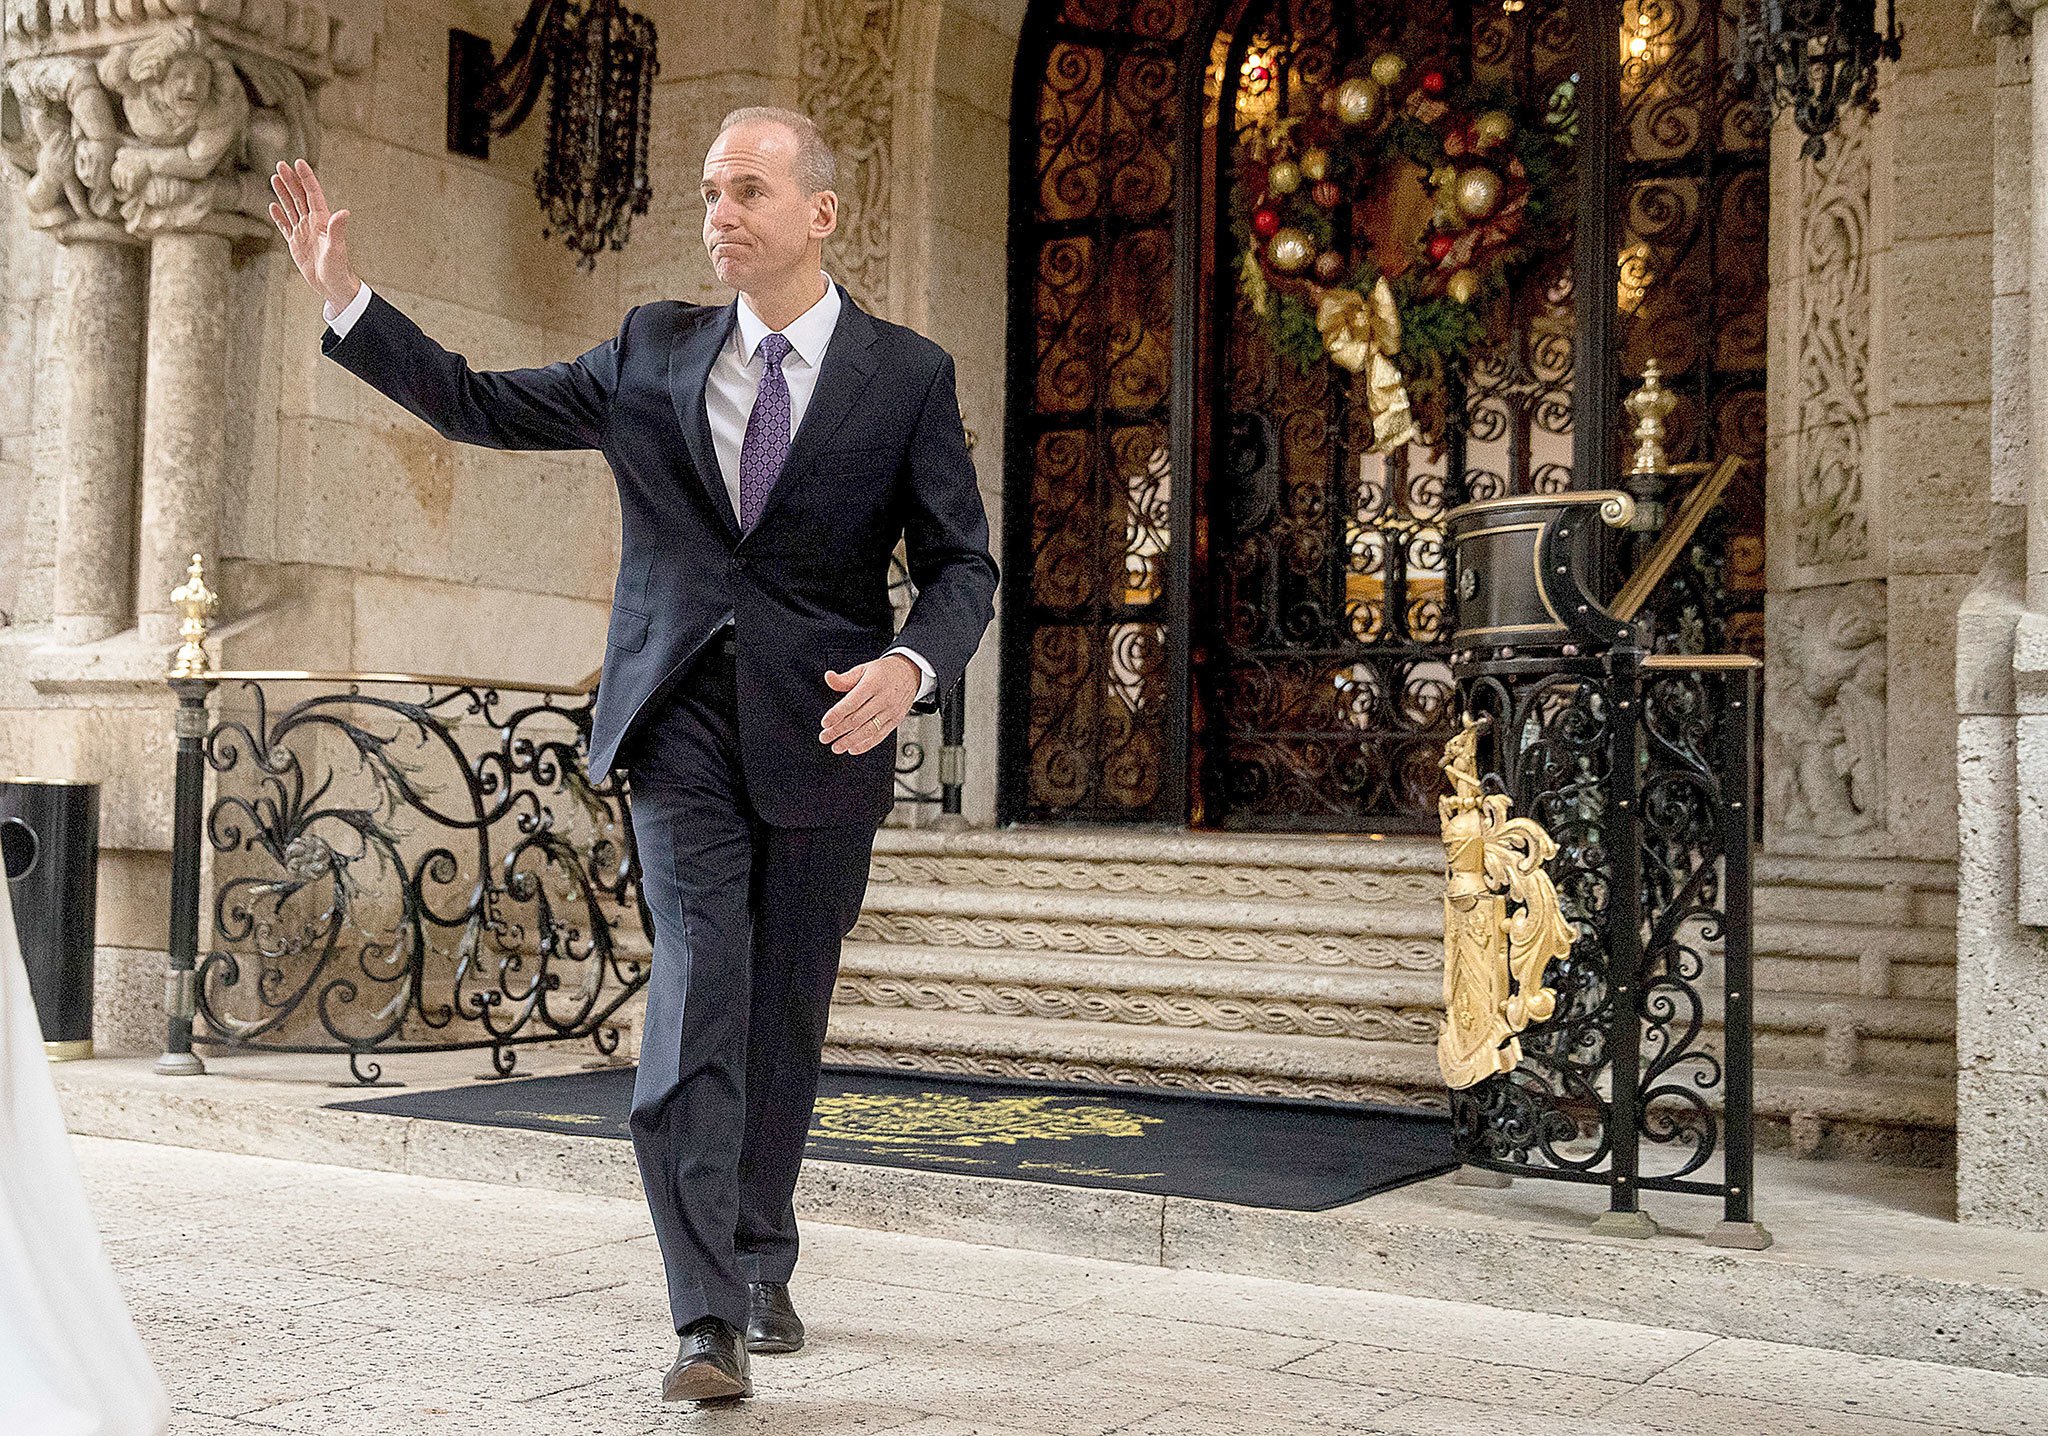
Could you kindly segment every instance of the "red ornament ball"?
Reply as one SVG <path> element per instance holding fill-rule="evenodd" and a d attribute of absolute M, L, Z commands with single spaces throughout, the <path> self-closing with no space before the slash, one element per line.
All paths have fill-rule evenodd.
<path fill-rule="evenodd" d="M 1272 72 L 1265 66 L 1254 66 L 1250 73 L 1250 78 L 1257 83 L 1263 83 L 1270 79 Z"/>
<path fill-rule="evenodd" d="M 1261 238 L 1269 238 L 1279 230 L 1281 222 L 1277 209 L 1265 205 L 1254 210 L 1251 219 L 1251 226 L 1255 234 Z"/>
<path fill-rule="evenodd" d="M 1326 180 L 1315 183 L 1311 191 L 1311 198 L 1318 205 L 1324 208 L 1333 208 L 1341 201 L 1342 193 L 1338 185 L 1331 181 Z"/>
<path fill-rule="evenodd" d="M 1344 255 L 1334 250 L 1329 250 L 1318 255 L 1314 266 L 1317 277 L 1326 283 L 1334 283 L 1344 276 L 1348 268 L 1348 261 Z"/>
<path fill-rule="evenodd" d="M 1426 248 L 1430 259 L 1439 263 L 1448 256 L 1455 243 L 1454 237 L 1446 234 L 1436 234 L 1429 237 Z"/>
<path fill-rule="evenodd" d="M 1419 84 L 1424 93 L 1433 97 L 1440 95 L 1446 87 L 1446 78 L 1440 70 L 1429 70 L 1420 77 Z"/>

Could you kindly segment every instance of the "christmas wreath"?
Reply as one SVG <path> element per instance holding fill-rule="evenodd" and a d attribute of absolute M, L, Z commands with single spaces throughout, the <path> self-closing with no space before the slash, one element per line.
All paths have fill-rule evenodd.
<path fill-rule="evenodd" d="M 1439 443 L 1446 419 L 1445 376 L 1464 367 L 1487 331 L 1485 313 L 1536 253 L 1555 243 L 1555 199 L 1565 137 L 1555 125 L 1523 116 L 1501 88 L 1453 82 L 1440 67 L 1419 66 L 1389 51 L 1315 95 L 1304 112 L 1251 125 L 1238 147 L 1236 191 L 1240 281 L 1273 346 L 1305 372 L 1326 360 L 1365 377 L 1375 453 L 1415 440 Z M 1412 243 L 1385 237 L 1413 233 Z"/>

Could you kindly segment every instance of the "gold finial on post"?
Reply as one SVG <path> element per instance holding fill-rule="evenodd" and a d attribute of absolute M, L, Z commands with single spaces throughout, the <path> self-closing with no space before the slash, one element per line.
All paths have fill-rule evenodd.
<path fill-rule="evenodd" d="M 1644 367 L 1641 387 L 1624 401 L 1623 407 L 1635 420 L 1636 447 L 1629 474 L 1664 473 L 1669 467 L 1664 450 L 1665 420 L 1677 406 L 1678 398 L 1662 387 L 1659 367 L 1653 357 Z"/>
<path fill-rule="evenodd" d="M 203 558 L 195 552 L 188 568 L 185 582 L 175 588 L 170 596 L 173 607 L 181 616 L 180 631 L 181 643 L 171 661 L 168 676 L 174 679 L 204 677 L 212 666 L 203 645 L 208 632 L 208 622 L 218 604 L 218 596 L 205 584 Z"/>

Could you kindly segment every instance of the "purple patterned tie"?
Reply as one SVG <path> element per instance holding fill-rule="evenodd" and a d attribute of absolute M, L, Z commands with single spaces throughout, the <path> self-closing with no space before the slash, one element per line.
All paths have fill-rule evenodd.
<path fill-rule="evenodd" d="M 743 531 L 752 529 L 786 459 L 791 443 L 792 400 L 781 366 L 793 346 L 781 333 L 768 333 L 757 346 L 765 364 L 743 440 L 739 468 L 740 521 Z"/>

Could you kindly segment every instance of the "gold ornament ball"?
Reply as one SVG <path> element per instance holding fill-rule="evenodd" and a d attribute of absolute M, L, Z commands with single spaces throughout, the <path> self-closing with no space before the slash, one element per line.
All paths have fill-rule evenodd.
<path fill-rule="evenodd" d="M 1502 187 L 1500 177 L 1491 169 L 1476 167 L 1461 174 L 1457 180 L 1455 193 L 1457 206 L 1466 216 L 1481 218 L 1491 213 L 1499 203 Z"/>
<path fill-rule="evenodd" d="M 1346 270 L 1346 261 L 1344 256 L 1336 250 L 1322 252 L 1317 256 L 1314 267 L 1317 277 L 1325 283 L 1333 283 L 1342 278 Z"/>
<path fill-rule="evenodd" d="M 1453 301 L 1462 304 L 1469 304 L 1475 296 L 1479 287 L 1479 279 L 1472 269 L 1466 268 L 1455 271 L 1446 282 L 1446 292 Z"/>
<path fill-rule="evenodd" d="M 1318 181 L 1326 178 L 1329 172 L 1330 158 L 1328 151 L 1318 147 L 1306 150 L 1300 158 L 1299 165 L 1302 174 L 1312 181 Z"/>
<path fill-rule="evenodd" d="M 1363 125 L 1372 120 L 1378 112 L 1382 88 L 1372 79 L 1355 77 L 1342 82 L 1335 91 L 1335 109 L 1340 120 L 1349 125 Z"/>
<path fill-rule="evenodd" d="M 1390 88 L 1400 82 L 1407 70 L 1406 62 L 1397 54 L 1385 53 L 1375 58 L 1371 65 L 1371 77 L 1383 87 Z"/>
<path fill-rule="evenodd" d="M 1473 136 L 1480 149 L 1489 149 L 1506 142 L 1514 132 L 1514 120 L 1507 112 L 1500 110 L 1489 110 L 1479 115 L 1473 122 Z"/>
<path fill-rule="evenodd" d="M 1279 160 L 1270 166 L 1268 174 L 1268 188 L 1274 195 L 1290 195 L 1300 187 L 1303 177 L 1301 167 L 1292 160 Z"/>
<path fill-rule="evenodd" d="M 1268 258 L 1273 267 L 1283 273 L 1295 273 L 1303 269 L 1313 260 L 1315 253 L 1313 242 L 1303 230 L 1290 226 L 1278 230 L 1269 241 Z"/>

